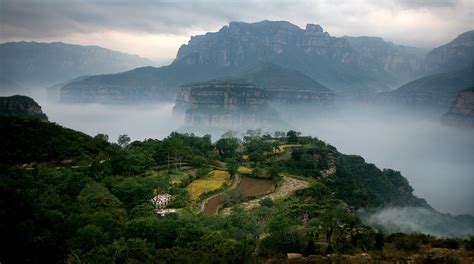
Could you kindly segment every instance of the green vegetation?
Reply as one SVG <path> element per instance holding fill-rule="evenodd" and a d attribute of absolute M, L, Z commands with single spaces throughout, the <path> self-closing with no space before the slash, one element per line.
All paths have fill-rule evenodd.
<path fill-rule="evenodd" d="M 213 145 L 210 136 L 198 137 L 192 134 L 173 133 L 162 140 L 131 141 L 127 135 L 121 135 L 117 144 L 109 143 L 106 135 L 89 136 L 48 122 L 1 117 L 0 122 L 4 137 L 0 175 L 0 228 L 3 246 L 0 250 L 1 262 L 80 263 L 256 263 L 271 258 L 285 258 L 287 253 L 300 253 L 304 255 L 347 254 L 370 253 L 375 260 L 399 260 L 403 255 L 421 253 L 431 245 L 452 250 L 472 250 L 473 240 L 439 239 L 422 235 L 395 234 L 387 236 L 363 225 L 354 212 L 356 208 L 389 205 L 427 205 L 412 194 L 412 189 L 399 173 L 391 170 L 380 170 L 359 157 L 343 155 L 333 147 L 317 139 L 288 133 L 288 137 L 277 138 L 254 136 L 245 137 L 243 141 L 234 138 L 217 140 Z M 283 197 L 262 199 L 250 210 L 238 204 L 254 194 L 259 197 L 273 186 L 281 184 L 282 178 L 291 179 L 290 174 L 310 186 Z M 220 202 L 235 205 L 228 215 L 208 216 L 197 212 L 196 205 L 213 192 L 223 193 L 213 206 L 217 209 Z M 261 180 L 266 186 L 250 185 L 244 190 L 224 186 L 223 181 L 217 186 L 206 184 L 213 178 L 236 181 L 241 177 L 239 169 L 246 168 L 249 176 L 243 185 Z M 171 194 L 171 201 L 166 206 L 177 211 L 162 217 L 156 214 L 152 198 L 158 194 Z M 276 152 L 276 146 L 300 143 Z M 193 192 L 194 185 L 214 188 Z M 242 159 L 247 154 L 248 160 Z"/>

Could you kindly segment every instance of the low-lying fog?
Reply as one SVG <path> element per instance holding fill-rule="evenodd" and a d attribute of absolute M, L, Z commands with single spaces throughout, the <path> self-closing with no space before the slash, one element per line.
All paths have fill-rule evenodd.
<path fill-rule="evenodd" d="M 343 153 L 361 155 L 369 162 L 374 163 L 381 168 L 390 168 L 401 171 L 415 189 L 416 195 L 424 198 L 436 209 L 442 212 L 455 214 L 474 213 L 474 193 L 472 189 L 474 185 L 474 131 L 443 126 L 437 119 L 429 119 L 409 114 L 395 114 L 392 110 L 389 114 L 381 110 L 364 107 L 346 107 L 329 115 L 305 118 L 300 121 L 293 121 L 293 127 L 304 134 L 315 136 L 335 146 Z M 182 127 L 184 122 L 183 117 L 177 117 L 172 114 L 173 104 L 130 106 L 97 105 L 93 104 L 81 105 L 71 105 L 51 104 L 41 99 L 40 103 L 51 121 L 92 135 L 99 133 L 109 134 L 110 141 L 116 141 L 119 134 L 127 134 L 134 140 L 141 140 L 147 138 L 163 138 Z M 214 141 L 218 138 L 213 136 Z"/>

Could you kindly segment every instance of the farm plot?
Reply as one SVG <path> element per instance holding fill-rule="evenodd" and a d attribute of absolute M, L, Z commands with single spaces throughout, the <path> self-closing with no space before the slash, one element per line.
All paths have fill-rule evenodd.
<path fill-rule="evenodd" d="M 199 198 L 200 195 L 204 193 L 214 191 L 221 188 L 226 183 L 229 181 L 230 177 L 229 173 L 225 171 L 214 170 L 205 178 L 195 180 L 189 184 L 186 188 L 190 195 L 192 200 L 195 201 Z"/>
<path fill-rule="evenodd" d="M 240 183 L 237 188 L 238 191 L 245 197 L 255 196 L 259 196 L 267 194 L 273 190 L 274 186 L 273 182 L 270 180 L 257 179 L 245 177 L 241 179 Z"/>

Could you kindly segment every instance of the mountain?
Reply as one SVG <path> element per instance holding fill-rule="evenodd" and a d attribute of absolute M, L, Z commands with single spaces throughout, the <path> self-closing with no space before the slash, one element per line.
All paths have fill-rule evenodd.
<path fill-rule="evenodd" d="M 460 70 L 467 67 L 473 67 L 474 63 L 474 30 L 463 33 L 450 42 L 446 44 L 434 49 L 426 55 L 423 65 L 424 74 L 429 74 L 453 71 Z"/>
<path fill-rule="evenodd" d="M 50 86 L 45 89 L 46 91 L 47 99 L 52 102 L 59 102 L 60 100 L 60 92 L 61 88 L 71 83 L 79 81 L 89 77 L 89 75 L 84 75 L 86 76 L 80 76 L 76 78 Z"/>
<path fill-rule="evenodd" d="M 26 86 L 43 85 L 51 85 L 55 83 L 66 81 L 79 76 L 86 75 L 120 72 L 136 68 L 142 66 L 153 65 L 151 61 L 138 56 L 110 50 L 96 46 L 87 46 L 75 45 L 58 42 L 49 43 L 27 42 L 9 42 L 0 44 L 0 76 L 4 76 L 10 80 Z"/>
<path fill-rule="evenodd" d="M 401 45 L 397 45 L 386 41 L 379 37 L 366 37 L 368 36 L 356 37 L 344 36 L 343 38 L 349 41 L 350 45 L 359 53 L 357 64 L 368 69 L 372 72 L 383 74 L 386 72 L 396 75 L 403 80 L 411 79 L 417 75 L 416 71 L 421 67 L 422 60 L 428 52 L 427 50 L 419 48 Z"/>
<path fill-rule="evenodd" d="M 425 50 L 397 45 L 378 38 L 360 37 L 356 38 L 348 37 L 337 38 L 331 36 L 318 25 L 308 24 L 304 29 L 285 21 L 262 21 L 255 23 L 232 22 L 217 32 L 208 33 L 204 35 L 192 36 L 188 43 L 181 46 L 173 63 L 167 66 L 159 68 L 148 67 L 116 74 L 92 76 L 81 81 L 73 82 L 63 87 L 61 98 L 62 102 L 88 102 L 111 103 L 135 102 L 142 100 L 174 100 L 179 86 L 189 83 L 218 79 L 239 78 L 263 86 L 279 86 L 283 89 L 292 89 L 291 87 L 280 85 L 279 80 L 297 84 L 303 88 L 298 90 L 310 90 L 316 87 L 327 87 L 339 95 L 350 96 L 388 90 L 401 84 L 412 77 L 411 73 L 416 72 L 422 59 Z M 282 71 L 286 71 L 282 77 L 277 77 Z M 272 69 L 279 73 L 271 73 Z"/>
<path fill-rule="evenodd" d="M 454 101 L 451 106 L 449 111 L 444 115 L 442 119 L 443 123 L 450 125 L 463 126 L 470 127 L 474 127 L 474 87 L 464 90 L 459 93 Z"/>
<path fill-rule="evenodd" d="M 225 76 L 233 69 L 229 67 L 218 67 L 206 65 L 202 66 L 196 65 L 188 65 L 176 63 L 171 65 L 158 68 L 150 67 L 139 68 L 129 71 L 115 74 L 99 75 L 91 76 L 77 81 L 73 81 L 60 88 L 60 101 L 64 103 L 132 103 L 147 101 L 154 102 L 162 100 L 174 101 L 178 87 L 185 84 L 193 82 L 204 81 L 220 77 Z"/>
<path fill-rule="evenodd" d="M 197 36 L 193 36 L 187 45 L 182 45 L 178 52 L 176 61 L 182 61 L 187 64 L 208 65 L 237 66 L 252 64 L 258 61 L 267 61 L 300 71 L 335 91 L 341 93 L 361 93 L 388 90 L 390 86 L 403 81 L 400 77 L 400 73 L 417 70 L 418 61 L 421 57 L 413 56 L 413 51 L 407 48 L 388 43 L 380 39 L 365 38 L 359 39 L 332 37 L 318 25 L 308 24 L 304 30 L 286 21 L 265 21 L 255 23 L 232 22 L 218 31 Z M 368 42 L 371 46 L 367 47 L 364 42 Z"/>
<path fill-rule="evenodd" d="M 474 68 L 468 68 L 458 71 L 434 74 L 413 81 L 408 83 L 393 91 L 377 95 L 377 102 L 379 102 L 409 106 L 419 108 L 430 108 L 439 109 L 446 111 L 455 99 L 459 92 L 474 85 Z"/>
<path fill-rule="evenodd" d="M 37 119 L 41 120 L 46 121 L 48 120 L 47 116 L 42 112 L 41 107 L 38 103 L 31 98 L 26 96 L 15 95 L 15 96 L 4 97 L 0 97 L 0 116 L 20 117 L 25 118 Z"/>
<path fill-rule="evenodd" d="M 268 63 L 259 63 L 233 71 L 232 74 L 222 77 L 221 81 L 246 82 L 253 84 L 264 90 L 265 100 L 269 103 L 274 103 L 295 105 L 298 104 L 308 106 L 326 107 L 334 105 L 334 94 L 331 90 L 300 72 L 282 67 L 278 65 L 266 62 Z M 191 86 L 190 84 L 179 87 L 176 98 L 174 111 L 187 110 Z"/>

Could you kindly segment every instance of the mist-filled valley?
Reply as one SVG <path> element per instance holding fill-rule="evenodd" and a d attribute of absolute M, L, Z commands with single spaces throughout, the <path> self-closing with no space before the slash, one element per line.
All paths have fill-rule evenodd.
<path fill-rule="evenodd" d="M 441 123 L 438 115 L 431 113 L 421 113 L 401 109 L 377 107 L 359 104 L 348 103 L 343 106 L 337 104 L 332 112 L 312 113 L 310 109 L 299 115 L 304 117 L 284 121 L 284 128 L 298 131 L 305 135 L 317 137 L 336 147 L 340 151 L 346 154 L 361 155 L 368 163 L 373 163 L 380 168 L 389 168 L 400 171 L 409 181 L 414 188 L 416 196 L 424 198 L 436 209 L 443 213 L 460 214 L 474 214 L 472 185 L 474 186 L 472 174 L 474 170 L 474 138 L 472 129 L 447 126 Z M 193 133 L 197 135 L 211 134 L 213 142 L 218 140 L 226 130 L 187 128 L 184 123 L 184 115 L 173 113 L 173 103 L 163 103 L 136 105 L 68 104 L 51 103 L 44 99 L 39 101 L 50 120 L 64 126 L 78 130 L 93 136 L 100 133 L 108 134 L 110 141 L 116 141 L 119 135 L 126 134 L 133 140 L 154 139 L 162 139 L 174 131 Z M 261 132 L 271 133 L 281 128 L 280 124 L 274 124 L 275 130 L 271 128 L 266 129 Z M 245 129 L 235 133 L 241 137 L 245 135 Z M 279 111 L 292 111 L 289 109 L 279 109 Z"/>
<path fill-rule="evenodd" d="M 0 263 L 146 263 L 175 264 L 267 263 L 432 264 L 474 263 L 474 56 L 473 1 L 454 1 L 361 0 L 355 1 L 299 0 L 273 2 L 268 0 L 216 1 L 105 1 L 0 0 L 0 238 Z"/>

